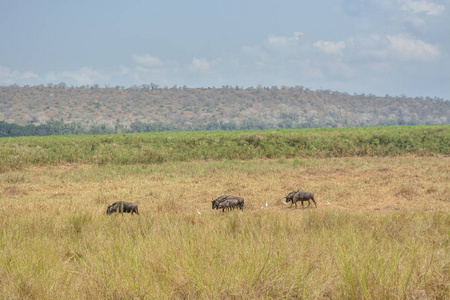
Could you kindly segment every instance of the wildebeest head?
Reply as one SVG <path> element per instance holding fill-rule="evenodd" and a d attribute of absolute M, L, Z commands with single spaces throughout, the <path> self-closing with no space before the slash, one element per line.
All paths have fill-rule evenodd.
<path fill-rule="evenodd" d="M 219 205 L 220 201 L 217 200 L 219 199 L 216 199 L 212 201 L 212 209 L 217 209 Z"/>
<path fill-rule="evenodd" d="M 291 192 L 285 197 L 286 201 L 285 201 L 286 203 L 294 201 L 293 200 L 293 198 L 296 192 L 296 191 L 292 192 Z"/>
<path fill-rule="evenodd" d="M 223 195 L 218 198 L 213 200 L 212 203 L 212 209 L 218 209 L 220 203 L 226 200 L 226 199 L 233 198 L 233 196 L 225 195 Z"/>
<path fill-rule="evenodd" d="M 116 213 L 122 204 L 120 203 L 122 202 L 116 202 L 114 203 L 110 205 L 109 204 L 106 212 L 107 215 L 113 214 L 111 213 Z"/>

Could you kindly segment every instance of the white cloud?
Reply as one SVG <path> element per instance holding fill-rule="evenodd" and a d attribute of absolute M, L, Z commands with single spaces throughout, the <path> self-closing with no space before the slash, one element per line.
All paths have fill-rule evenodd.
<path fill-rule="evenodd" d="M 64 74 L 62 75 L 70 78 L 76 82 L 76 85 L 81 85 L 94 84 L 105 81 L 105 80 L 107 76 L 103 75 L 101 72 L 94 70 L 90 67 L 84 67 L 72 72 L 66 72 L 68 71 L 61 73 Z"/>
<path fill-rule="evenodd" d="M 53 72 L 49 72 L 46 76 L 47 77 L 45 77 L 48 82 L 53 83 L 57 81 L 57 79 L 58 79 L 56 74 L 54 73 L 56 72 L 51 71 Z"/>
<path fill-rule="evenodd" d="M 341 41 L 337 42 L 333 42 L 323 41 L 321 40 L 317 42 L 312 45 L 316 47 L 321 51 L 328 54 L 334 54 L 341 55 L 346 47 L 346 46 L 345 42 Z"/>
<path fill-rule="evenodd" d="M 437 60 L 440 56 L 440 52 L 438 47 L 427 43 L 421 40 L 409 38 L 403 35 L 394 35 L 382 36 L 374 35 L 369 37 L 356 39 L 354 45 L 356 47 L 360 47 L 359 53 L 362 57 L 366 57 L 378 60 L 379 61 L 385 61 L 389 59 L 404 61 L 428 62 Z"/>
<path fill-rule="evenodd" d="M 149 54 L 146 54 L 141 56 L 135 55 L 132 56 L 133 59 L 136 63 L 141 64 L 147 66 L 157 66 L 162 64 L 161 60 L 157 57 L 153 56 Z"/>
<path fill-rule="evenodd" d="M 401 60 L 406 61 L 433 61 L 439 58 L 440 54 L 439 49 L 435 46 L 428 44 L 425 42 L 420 40 L 410 39 L 406 37 L 399 35 L 394 36 L 386 36 L 390 42 L 389 50 L 390 54 Z"/>
<path fill-rule="evenodd" d="M 398 0 L 401 4 L 401 9 L 405 11 L 411 11 L 417 14 L 418 13 L 424 13 L 427 15 L 438 15 L 442 14 L 445 9 L 445 6 L 437 4 L 431 1 L 417 0 Z"/>
<path fill-rule="evenodd" d="M 9 77 L 9 72 L 10 74 L 9 68 L 5 67 L 1 65 L 0 66 L 0 78 L 4 78 Z"/>
<path fill-rule="evenodd" d="M 23 79 L 38 78 L 38 74 L 37 76 L 34 72 L 28 71 L 27 71 L 23 73 L 18 73 L 19 79 Z"/>
<path fill-rule="evenodd" d="M 33 79 L 34 78 L 39 78 L 39 76 L 33 72 L 29 71 L 22 72 L 16 71 L 12 71 L 8 68 L 4 66 L 0 65 L 0 82 L 3 83 L 9 84 L 16 83 L 17 81 Z"/>
<path fill-rule="evenodd" d="M 283 36 L 278 36 L 270 35 L 267 39 L 270 45 L 271 44 L 277 46 L 285 46 L 288 42 L 288 38 Z"/>
<path fill-rule="evenodd" d="M 296 41 L 298 41 L 301 36 L 304 36 L 304 33 L 298 32 L 293 32 L 295 33 L 291 36 L 280 36 L 270 35 L 267 37 L 267 41 L 269 44 L 278 48 L 283 48 L 288 46 L 292 43 Z"/>
<path fill-rule="evenodd" d="M 193 58 L 192 62 L 191 63 L 188 67 L 190 71 L 195 72 L 205 72 L 210 70 L 211 63 L 210 63 L 203 58 L 197 59 L 199 58 Z"/>

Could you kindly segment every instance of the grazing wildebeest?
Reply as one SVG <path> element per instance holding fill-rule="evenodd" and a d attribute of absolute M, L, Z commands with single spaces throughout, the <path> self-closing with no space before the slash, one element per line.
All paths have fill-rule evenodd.
<path fill-rule="evenodd" d="M 292 199 L 292 201 L 291 208 L 294 203 L 297 209 L 297 205 L 296 203 L 301 200 L 302 208 L 304 207 L 303 203 L 304 201 L 308 201 L 308 208 L 310 205 L 310 201 L 311 199 L 314 203 L 316 208 L 318 207 L 314 198 L 314 194 L 310 192 L 306 192 L 300 190 L 296 192 Z"/>
<path fill-rule="evenodd" d="M 224 201 L 230 197 L 232 197 L 234 196 L 224 195 L 212 201 L 212 209 L 217 209 L 217 208 L 219 204 L 220 203 Z"/>
<path fill-rule="evenodd" d="M 284 198 L 286 199 L 286 203 L 294 201 L 293 200 L 294 196 L 299 190 L 291 192 Z M 292 205 L 294 203 L 291 203 L 291 207 Z"/>
<path fill-rule="evenodd" d="M 132 216 L 134 212 L 135 213 L 139 215 L 138 209 L 138 205 L 133 203 L 121 201 L 118 202 L 116 202 L 111 205 L 109 205 L 107 209 L 106 214 L 109 215 L 116 212 L 123 213 L 131 213 Z"/>
<path fill-rule="evenodd" d="M 238 205 L 235 207 L 237 207 L 242 210 L 243 210 L 244 206 L 244 200 L 242 197 L 226 195 L 224 195 L 212 201 L 212 209 L 219 209 L 219 204 L 227 200 L 234 199 L 235 199 L 238 201 Z M 232 207 L 233 209 L 235 208 L 233 207 Z"/>
<path fill-rule="evenodd" d="M 239 207 L 239 203 L 238 199 L 233 198 L 229 198 L 219 203 L 216 209 L 222 209 L 223 213 L 224 212 L 226 208 L 228 210 L 236 208 L 234 207 Z"/>
<path fill-rule="evenodd" d="M 237 199 L 238 201 L 238 205 L 239 209 L 243 210 L 244 206 L 244 199 L 241 197 L 235 197 L 232 199 Z"/>

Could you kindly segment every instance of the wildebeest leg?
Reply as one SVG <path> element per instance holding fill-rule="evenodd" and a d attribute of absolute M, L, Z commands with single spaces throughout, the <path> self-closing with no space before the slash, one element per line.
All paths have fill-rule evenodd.
<path fill-rule="evenodd" d="M 310 205 L 310 200 L 308 200 L 308 204 L 307 209 Z"/>
<path fill-rule="evenodd" d="M 317 205 L 315 200 L 313 196 L 311 200 L 314 202 L 316 209 L 317 207 Z"/>

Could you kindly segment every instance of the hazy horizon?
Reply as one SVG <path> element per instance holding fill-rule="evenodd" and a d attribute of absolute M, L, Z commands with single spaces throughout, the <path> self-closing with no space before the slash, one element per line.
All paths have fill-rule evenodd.
<path fill-rule="evenodd" d="M 214 1 L 198 0 L 189 2 L 179 1 L 79 1 L 75 2 L 55 1 L 38 2 L 29 0 L 19 1 L 3 0 L 0 12 L 0 35 L 2 42 L 0 49 L 0 85 L 34 85 L 63 82 L 70 86 L 94 85 L 105 86 L 129 86 L 154 83 L 161 87 L 184 86 L 196 88 L 231 86 L 247 87 L 268 86 L 303 86 L 310 89 L 336 90 L 341 92 L 396 96 L 405 94 L 410 97 L 436 97 L 450 99 L 450 11 L 450 0 L 432 0 L 428 1 L 408 0 L 320 1 L 266 1 L 246 0 Z"/>

